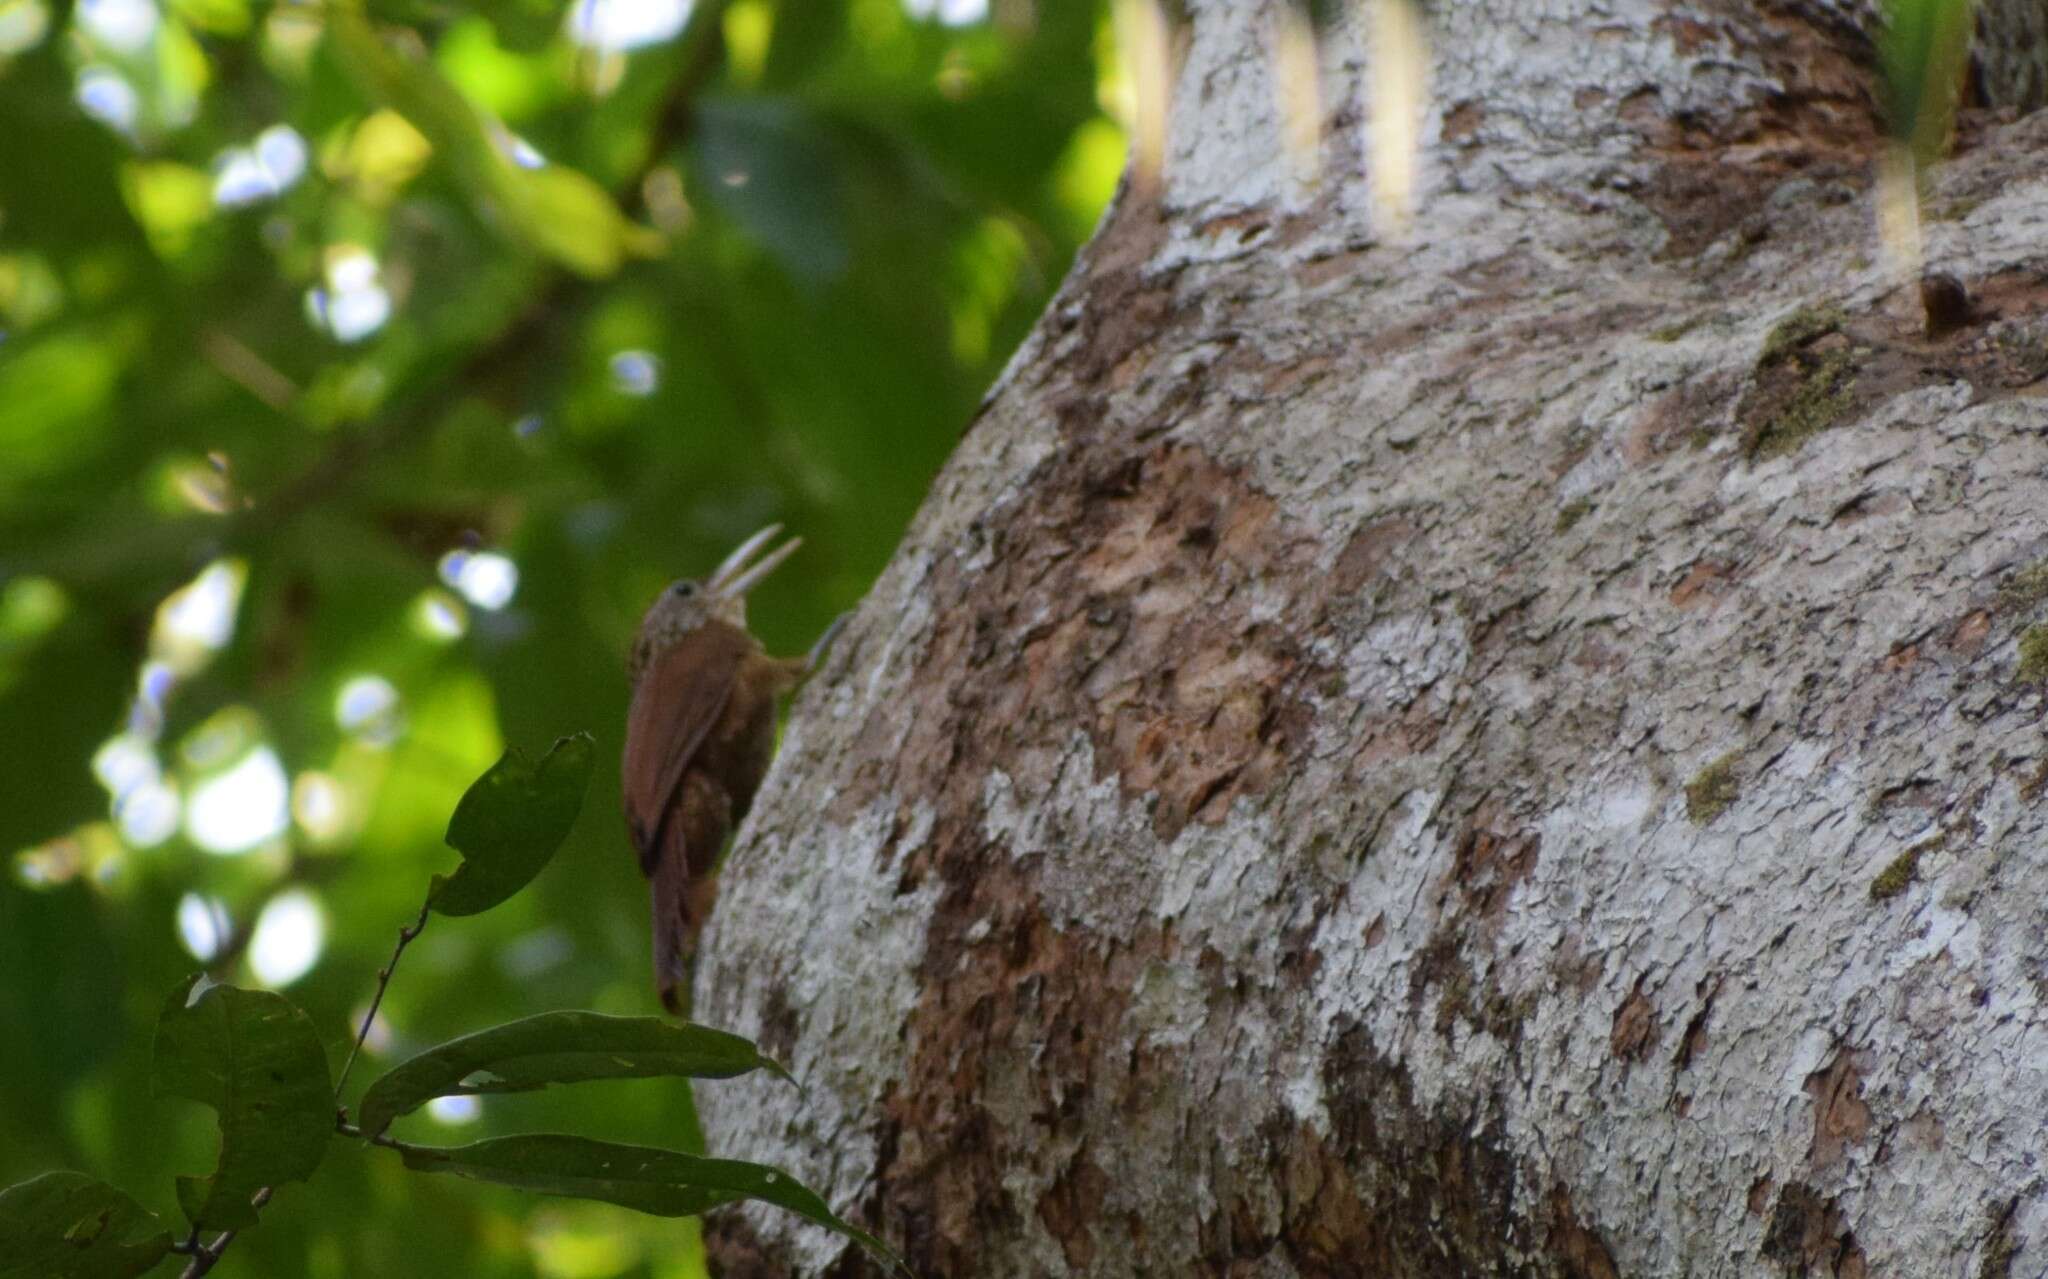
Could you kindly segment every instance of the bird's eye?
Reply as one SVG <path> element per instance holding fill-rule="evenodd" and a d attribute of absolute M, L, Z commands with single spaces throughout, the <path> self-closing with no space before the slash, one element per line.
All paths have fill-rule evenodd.
<path fill-rule="evenodd" d="M 687 598 L 694 596 L 697 592 L 697 585 L 691 581 L 684 581 L 679 583 L 673 588 L 674 594 L 680 597 Z"/>

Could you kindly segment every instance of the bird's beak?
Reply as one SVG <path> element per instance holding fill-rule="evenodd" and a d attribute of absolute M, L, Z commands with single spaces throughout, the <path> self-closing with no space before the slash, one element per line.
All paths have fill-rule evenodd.
<path fill-rule="evenodd" d="M 798 549 L 802 544 L 801 538 L 794 538 L 749 567 L 747 562 L 782 531 L 781 524 L 772 524 L 751 536 L 729 555 L 706 581 L 707 592 L 717 598 L 741 598 Z"/>

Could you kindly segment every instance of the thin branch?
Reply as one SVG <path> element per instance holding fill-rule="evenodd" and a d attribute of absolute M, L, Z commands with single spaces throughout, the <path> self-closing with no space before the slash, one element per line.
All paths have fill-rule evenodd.
<path fill-rule="evenodd" d="M 651 135 L 638 172 L 614 193 L 630 211 L 644 211 L 646 178 L 667 161 L 668 153 L 683 144 L 695 131 L 694 107 L 704 85 L 724 62 L 725 50 L 723 17 L 733 0 L 714 0 L 697 5 L 678 52 L 680 67 L 653 118 Z"/>
<path fill-rule="evenodd" d="M 215 368 L 270 408 L 282 414 L 288 414 L 300 393 L 300 387 L 251 348 L 223 329 L 210 327 L 202 333 L 199 340 L 200 347 Z"/>
<path fill-rule="evenodd" d="M 189 1251 L 192 1258 L 181 1273 L 180 1279 L 196 1279 L 209 1273 L 236 1236 L 238 1231 L 230 1230 L 222 1233 L 209 1245 L 191 1247 Z M 267 1205 L 272 1195 L 271 1187 L 264 1187 L 256 1192 L 251 1201 L 251 1208 L 259 1210 Z M 188 1243 L 196 1240 L 197 1232 L 196 1227 Z M 173 1251 L 188 1251 L 181 1247 Z"/>
<path fill-rule="evenodd" d="M 587 301 L 589 290 L 564 273 L 557 273 L 525 310 L 462 362 L 453 377 L 444 381 L 408 412 L 395 414 L 377 426 L 347 439 L 235 521 L 239 541 L 262 537 L 331 492 L 365 462 L 431 427 L 436 414 L 463 393 L 492 385 L 507 369 L 529 366 L 538 339 L 560 313 Z M 723 53 L 719 19 L 730 0 L 714 0 L 700 7 L 683 41 L 680 71 L 654 121 L 653 139 L 640 174 L 621 189 L 622 203 L 636 208 L 643 180 L 692 129 L 690 107 Z M 220 371 L 274 409 L 287 410 L 299 388 L 252 350 L 221 330 L 211 330 L 201 335 L 201 349 Z M 431 894 L 413 924 L 401 928 L 390 961 L 379 971 L 377 987 L 335 1086 L 338 1134 L 362 1139 L 340 1102 L 348 1078 L 366 1040 L 403 950 L 425 927 L 431 908 Z M 179 1279 L 200 1279 L 213 1269 L 238 1233 L 229 1229 L 205 1245 L 197 1226 L 170 1251 L 190 1258 Z M 380 1133 L 365 1140 L 403 1153 L 408 1144 Z M 252 1197 L 252 1207 L 259 1210 L 269 1203 L 274 1189 L 264 1186 Z"/>
<path fill-rule="evenodd" d="M 360 1131 L 347 1124 L 339 1104 L 349 1073 L 362 1048 L 399 960 L 408 944 L 424 930 L 430 913 L 432 898 L 430 893 L 413 924 L 401 928 L 390 960 L 379 970 L 377 987 L 335 1088 L 337 1107 L 337 1131 L 350 1136 L 360 1136 Z M 209 1244 L 199 1243 L 199 1230 L 196 1225 L 185 1240 L 173 1245 L 172 1251 L 191 1257 L 179 1279 L 199 1279 L 210 1272 L 236 1237 L 236 1230 L 224 1231 Z M 261 1210 L 273 1196 L 272 1187 L 263 1187 L 252 1197 L 252 1207 Z M 395 1145 L 399 1143 L 373 1139 L 378 1144 Z"/>
<path fill-rule="evenodd" d="M 401 1152 L 416 1151 L 428 1149 L 392 1137 L 385 1133 L 381 1133 L 371 1136 L 366 1136 L 361 1128 L 344 1120 L 337 1119 L 336 1132 L 345 1137 L 365 1140 L 372 1145 L 379 1146 Z"/>
<path fill-rule="evenodd" d="M 401 928 L 391 958 L 378 973 L 378 983 L 372 1000 L 336 1084 L 334 1094 L 338 1108 L 350 1072 L 370 1032 L 372 1025 L 397 965 L 406 947 L 422 932 L 428 921 L 432 903 L 431 891 L 413 924 Z"/>

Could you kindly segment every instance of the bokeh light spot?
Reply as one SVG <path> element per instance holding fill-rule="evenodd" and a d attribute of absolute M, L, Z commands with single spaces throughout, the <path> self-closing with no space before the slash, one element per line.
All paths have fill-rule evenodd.
<path fill-rule="evenodd" d="M 157 782 L 161 776 L 161 767 L 149 742 L 132 733 L 123 733 L 110 739 L 99 748 L 92 759 L 92 772 L 116 802 L 145 785 Z"/>
<path fill-rule="evenodd" d="M 181 743 L 179 750 L 186 765 L 195 770 L 206 772 L 219 769 L 238 757 L 257 742 L 260 731 L 259 722 L 248 708 L 236 706 L 223 709 L 192 730 Z"/>
<path fill-rule="evenodd" d="M 672 39 L 683 29 L 694 6 L 693 0 L 576 0 L 568 14 L 568 34 L 574 42 L 585 47 L 605 52 L 622 52 Z"/>
<path fill-rule="evenodd" d="M 133 136 L 140 109 L 139 94 L 126 78 L 111 69 L 99 66 L 89 66 L 79 70 L 74 97 L 79 107 L 89 116 L 125 136 Z"/>
<path fill-rule="evenodd" d="M 248 951 L 249 967 L 259 981 L 269 987 L 283 987 L 299 979 L 313 967 L 323 950 L 326 936 L 326 915 L 316 898 L 305 889 L 291 889 L 277 895 L 262 909 L 252 933 Z"/>
<path fill-rule="evenodd" d="M 48 7 L 40 0 L 0 0 L 0 57 L 12 56 L 25 52 L 39 45 L 49 29 L 50 16 Z"/>
<path fill-rule="evenodd" d="M 479 608 L 495 611 L 507 606 L 516 594 L 519 578 L 517 566 L 510 558 L 495 552 L 456 549 L 445 554 L 438 565 L 442 580 Z"/>
<path fill-rule="evenodd" d="M 123 54 L 136 54 L 145 49 L 156 33 L 160 19 L 157 7 L 151 0 L 79 0 L 75 10 L 76 20 L 83 29 L 107 48 Z"/>
<path fill-rule="evenodd" d="M 165 481 L 167 492 L 178 505 L 208 514 L 226 514 L 233 506 L 233 486 L 225 474 L 217 467 L 196 463 L 173 463 L 167 468 Z"/>
<path fill-rule="evenodd" d="M 383 327 L 392 313 L 392 296 L 382 287 L 377 260 L 366 250 L 352 246 L 341 246 L 329 255 L 325 286 L 312 288 L 306 294 L 307 313 L 314 324 L 344 343 L 357 343 Z"/>
<path fill-rule="evenodd" d="M 168 700 L 176 684 L 176 673 L 167 662 L 159 660 L 145 661 L 138 673 L 136 697 L 131 705 L 128 726 L 129 733 L 152 742 L 162 731 Z"/>
<path fill-rule="evenodd" d="M 529 170 L 538 170 L 547 167 L 547 159 L 533 145 L 524 138 L 507 130 L 498 129 L 494 136 L 501 154 L 516 167 Z"/>
<path fill-rule="evenodd" d="M 468 616 L 461 600 L 444 590 L 433 588 L 421 593 L 413 605 L 411 616 L 412 628 L 422 637 L 437 643 L 448 643 L 460 638 L 468 628 Z"/>
<path fill-rule="evenodd" d="M 119 837 L 108 822 L 92 822 L 81 826 L 68 834 L 23 851 L 16 856 L 15 871 L 18 881 L 26 887 L 43 888 L 64 884 L 84 873 L 94 882 L 103 884 L 115 878 L 126 865 L 126 854 Z"/>
<path fill-rule="evenodd" d="M 83 849 L 78 839 L 69 836 L 51 840 L 17 854 L 14 865 L 16 878 L 23 886 L 34 889 L 50 888 L 66 883 L 76 876 L 83 860 Z"/>
<path fill-rule="evenodd" d="M 353 677 L 344 682 L 337 695 L 334 714 L 341 729 L 376 745 L 385 745 L 396 739 L 400 730 L 400 698 L 394 686 L 380 675 L 366 674 Z"/>
<path fill-rule="evenodd" d="M 610 359 L 609 366 L 615 388 L 624 394 L 636 397 L 647 397 L 660 387 L 660 361 L 651 353 L 641 350 L 627 350 L 615 353 Z"/>
<path fill-rule="evenodd" d="M 904 9 L 911 17 L 922 20 L 935 20 L 943 25 L 956 27 L 979 23 L 987 18 L 989 10 L 988 0 L 904 0 Z"/>
<path fill-rule="evenodd" d="M 177 831 L 182 807 L 177 791 L 165 782 L 151 781 L 136 787 L 117 800 L 114 806 L 114 816 L 123 839 L 133 848 L 149 848 L 161 844 Z"/>
<path fill-rule="evenodd" d="M 307 836 L 317 842 L 330 842 L 344 833 L 349 823 L 350 809 L 348 791 L 338 779 L 326 772 L 308 771 L 300 774 L 293 784 L 292 807 L 294 819 Z"/>
<path fill-rule="evenodd" d="M 481 1116 L 481 1099 L 471 1095 L 453 1095 L 435 1098 L 428 1103 L 426 1108 L 430 1116 L 441 1123 L 451 1125 L 463 1125 L 475 1122 Z"/>
<path fill-rule="evenodd" d="M 188 838 L 201 849 L 218 854 L 243 853 L 284 832 L 288 821 L 289 783 L 276 753 L 267 746 L 258 746 L 233 767 L 195 786 L 185 810 L 185 827 Z"/>
<path fill-rule="evenodd" d="M 224 647 L 232 636 L 239 602 L 246 577 L 246 567 L 241 561 L 223 559 L 210 564 L 192 582 L 167 598 L 158 610 L 150 648 L 175 673 L 195 671 L 214 652 Z"/>
<path fill-rule="evenodd" d="M 189 954 L 202 963 L 210 963 L 228 943 L 232 932 L 232 925 L 226 906 L 218 899 L 187 891 L 180 899 L 176 909 L 176 925 L 180 941 Z"/>
<path fill-rule="evenodd" d="M 156 706 L 159 710 L 175 684 L 175 673 L 168 664 L 160 661 L 150 661 L 144 663 L 138 674 L 138 696 Z"/>
<path fill-rule="evenodd" d="M 289 126 L 278 125 L 264 131 L 250 148 L 230 148 L 216 157 L 213 199 L 222 208 L 240 207 L 276 197 L 295 184 L 304 173 L 309 153 L 303 138 Z"/>

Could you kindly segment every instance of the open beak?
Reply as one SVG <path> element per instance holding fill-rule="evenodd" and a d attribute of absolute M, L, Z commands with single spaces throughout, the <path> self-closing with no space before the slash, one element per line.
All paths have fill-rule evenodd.
<path fill-rule="evenodd" d="M 748 562 L 782 531 L 781 524 L 772 524 L 751 536 L 729 555 L 706 581 L 707 592 L 716 598 L 741 598 L 798 549 L 802 544 L 801 538 L 793 538 L 749 567 Z"/>

